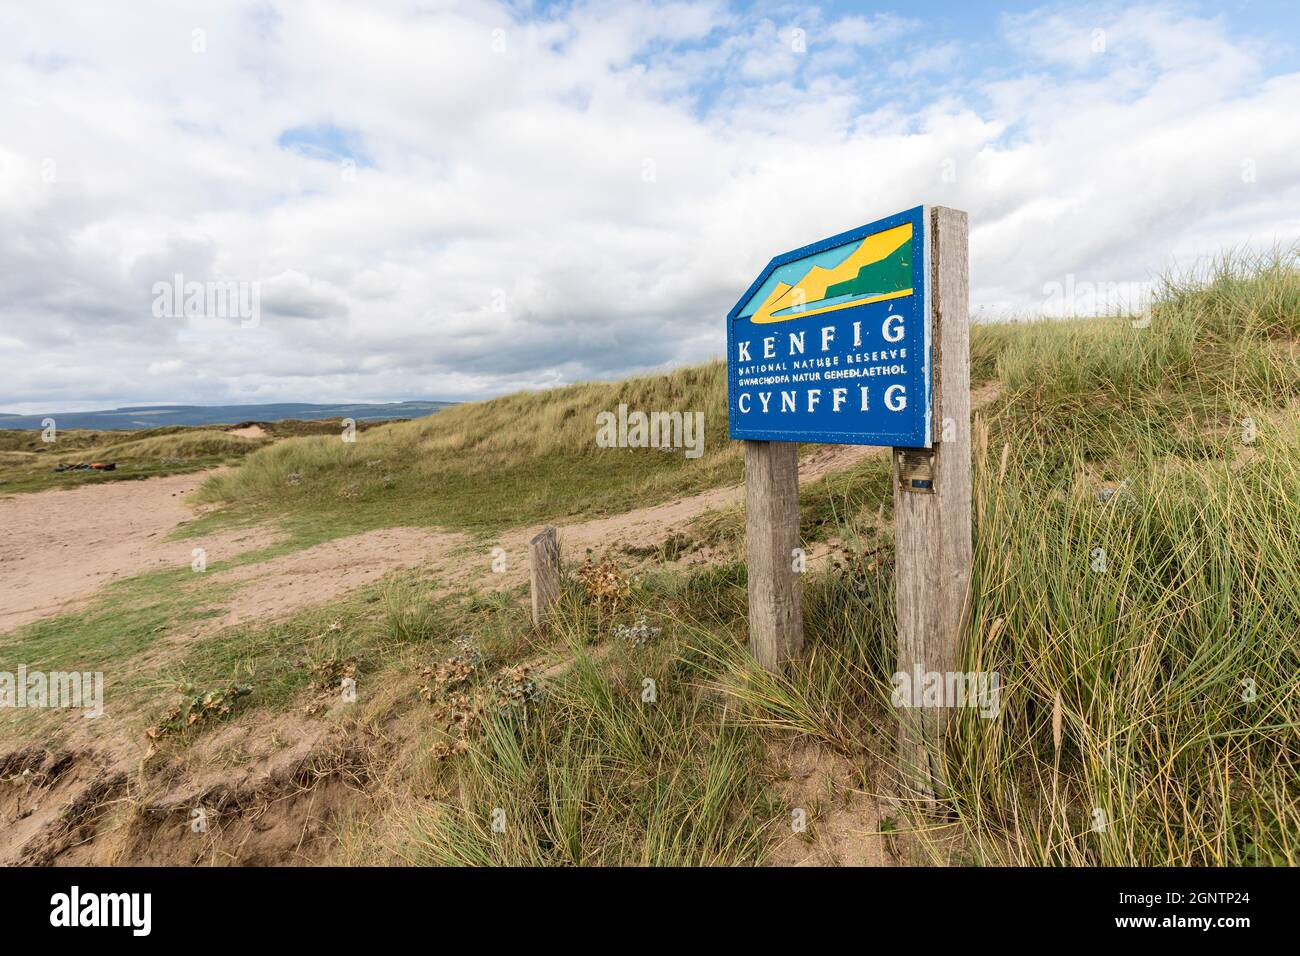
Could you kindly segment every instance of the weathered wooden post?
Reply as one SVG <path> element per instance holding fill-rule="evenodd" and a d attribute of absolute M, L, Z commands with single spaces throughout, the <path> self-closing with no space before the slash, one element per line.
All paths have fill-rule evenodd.
<path fill-rule="evenodd" d="M 779 671 L 787 661 L 800 657 L 803 644 L 801 581 L 795 558 L 800 542 L 798 484 L 798 445 L 790 442 L 744 441 L 746 504 L 746 554 L 748 573 L 749 640 L 752 653 L 760 665 L 769 670 Z"/>
<path fill-rule="evenodd" d="M 968 609 L 972 561 L 971 517 L 972 513 L 968 289 L 968 224 L 966 212 L 942 207 L 931 209 L 931 316 L 933 379 L 932 412 L 938 435 L 931 449 L 897 448 L 893 449 L 898 672 L 903 675 L 940 675 L 944 680 L 957 669 L 959 643 Z M 943 743 L 952 701 L 934 708 L 914 699 L 900 709 L 899 747 L 900 767 L 908 784 L 927 802 L 944 792 Z"/>
<path fill-rule="evenodd" d="M 550 615 L 551 609 L 558 599 L 560 591 L 560 569 L 559 552 L 556 529 L 549 524 L 531 539 L 529 547 L 531 610 L 533 625 L 540 627 L 546 623 Z"/>

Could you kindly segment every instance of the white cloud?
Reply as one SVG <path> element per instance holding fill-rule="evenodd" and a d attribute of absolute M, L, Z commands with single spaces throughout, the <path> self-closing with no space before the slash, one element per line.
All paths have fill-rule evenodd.
<path fill-rule="evenodd" d="M 840 42 L 861 46 L 878 46 L 895 41 L 919 28 L 920 22 L 888 13 L 882 13 L 867 17 L 858 15 L 841 18 L 830 25 L 830 33 Z"/>
<path fill-rule="evenodd" d="M 348 300 L 329 283 L 314 279 L 300 272 L 289 270 L 272 277 L 258 284 L 260 303 L 263 310 L 269 315 L 291 318 L 322 319 L 345 316 L 348 311 Z"/>
<path fill-rule="evenodd" d="M 365 6 L 327 2 L 236 8 L 225 4 L 35 5 L 10 13 L 0 37 L 0 256 L 0 408 L 27 411 L 92 404 L 471 397 L 706 358 L 720 352 L 726 311 L 772 254 L 924 201 L 966 208 L 971 214 L 975 306 L 1033 310 L 1046 284 L 1072 274 L 1096 282 L 1134 281 L 1229 244 L 1296 240 L 1300 194 L 1300 75 L 1277 72 L 1268 38 L 1162 6 L 1042 12 L 1006 18 L 996 44 L 938 35 L 898 16 L 827 18 L 815 7 L 764 15 L 717 4 L 582 4 L 526 19 L 513 7 L 480 0 L 426 13 L 395 2 Z M 153 318 L 150 288 L 180 272 L 188 279 L 260 283 L 261 324 Z M 287 130 L 311 130 L 338 143 L 294 149 L 279 145 Z M 793 26 L 806 30 L 806 50 L 791 48 Z M 337 159 L 340 148 L 364 154 L 350 167 Z"/>

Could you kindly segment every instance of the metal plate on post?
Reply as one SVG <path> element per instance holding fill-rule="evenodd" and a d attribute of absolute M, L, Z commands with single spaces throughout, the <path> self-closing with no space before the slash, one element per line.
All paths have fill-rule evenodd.
<path fill-rule="evenodd" d="M 897 448 L 894 453 L 897 466 L 898 479 L 903 490 L 912 493 L 934 494 L 934 451 L 930 449 Z"/>

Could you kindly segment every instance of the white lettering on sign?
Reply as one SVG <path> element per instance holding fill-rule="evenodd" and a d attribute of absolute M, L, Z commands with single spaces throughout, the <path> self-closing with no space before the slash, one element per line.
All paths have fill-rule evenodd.
<path fill-rule="evenodd" d="M 778 393 L 770 391 L 749 392 L 745 391 L 740 392 L 737 399 L 737 406 L 742 413 L 748 413 L 754 409 L 753 399 L 757 397 L 759 407 L 764 414 L 771 410 L 773 395 L 779 394 L 777 411 L 781 414 L 792 414 L 797 412 L 799 391 L 795 390 L 782 390 Z M 905 384 L 893 384 L 883 390 L 884 405 L 891 412 L 903 412 L 908 406 Z M 831 389 L 831 412 L 838 413 L 844 411 L 848 403 L 848 389 L 841 387 Z M 814 412 L 822 401 L 823 388 L 808 388 L 805 393 L 807 397 L 807 412 Z M 860 398 L 859 410 L 865 412 L 870 410 L 870 392 L 867 385 L 859 385 Z"/>

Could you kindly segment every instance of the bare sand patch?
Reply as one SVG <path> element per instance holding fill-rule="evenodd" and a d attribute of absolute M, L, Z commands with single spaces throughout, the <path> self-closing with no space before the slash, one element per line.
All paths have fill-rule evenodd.
<path fill-rule="evenodd" d="M 769 758 L 779 774 L 776 789 L 792 809 L 791 823 L 788 833 L 776 845 L 768 864 L 780 866 L 885 866 L 894 864 L 885 837 L 881 832 L 881 811 L 876 798 L 862 788 L 862 773 L 845 757 L 810 739 L 797 738 L 769 744 Z"/>
<path fill-rule="evenodd" d="M 184 500 L 211 472 L 131 481 L 123 481 L 40 492 L 0 499 L 0 632 L 86 605 L 99 589 L 116 579 L 165 568 L 190 566 L 194 548 L 203 547 L 208 564 L 270 545 L 280 537 L 276 531 L 263 526 L 228 530 L 193 539 L 167 540 L 169 534 L 196 514 Z"/>
<path fill-rule="evenodd" d="M 222 584 L 237 583 L 241 586 L 227 602 L 227 614 L 213 623 L 219 628 L 255 619 L 270 618 L 337 599 L 343 594 L 374 582 L 393 570 L 447 561 L 453 552 L 467 540 L 465 535 L 412 527 L 380 529 L 340 538 L 262 562 L 241 566 L 210 574 L 212 582 Z"/>
<path fill-rule="evenodd" d="M 252 424 L 240 427 L 225 429 L 225 433 L 236 436 L 258 439 L 270 437 L 267 431 L 259 425 Z"/>

